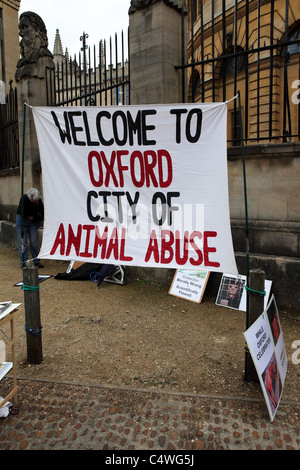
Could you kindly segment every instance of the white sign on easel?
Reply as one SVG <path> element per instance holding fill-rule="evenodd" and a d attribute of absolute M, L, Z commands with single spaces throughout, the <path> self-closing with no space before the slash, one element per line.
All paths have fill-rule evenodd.
<path fill-rule="evenodd" d="M 262 389 L 265 399 L 271 421 L 274 419 L 281 397 L 287 371 L 287 356 L 276 303 L 274 295 L 272 295 L 271 299 L 266 309 L 244 334 L 245 339 L 255 367 Z"/>

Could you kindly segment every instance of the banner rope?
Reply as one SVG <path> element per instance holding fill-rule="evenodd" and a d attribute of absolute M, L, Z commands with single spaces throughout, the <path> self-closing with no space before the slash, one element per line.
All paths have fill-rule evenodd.
<path fill-rule="evenodd" d="M 236 95 L 230 99 L 224 102 L 227 104 L 236 99 L 239 97 L 239 94 Z"/>

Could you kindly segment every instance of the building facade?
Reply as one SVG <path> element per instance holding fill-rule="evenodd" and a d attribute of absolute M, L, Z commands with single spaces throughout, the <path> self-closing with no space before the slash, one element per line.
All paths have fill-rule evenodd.
<path fill-rule="evenodd" d="M 6 92 L 8 92 L 10 79 L 14 81 L 16 65 L 20 55 L 19 46 L 18 14 L 20 6 L 20 0 L 0 0 L 0 61 L 1 67 L 0 78 L 5 84 Z"/>
<path fill-rule="evenodd" d="M 16 65 L 20 57 L 18 19 L 18 13 L 20 6 L 20 0 L 4 0 L 0 2 L 0 175 L 14 170 L 19 167 L 19 146 L 17 94 L 13 89 L 15 79 Z M 0 204 L 8 204 L 8 194 L 9 182 L 0 177 L 0 185 L 2 190 L 0 193 Z M 2 218 L 0 209 L 0 219 Z"/>
<path fill-rule="evenodd" d="M 275 291 L 280 286 L 278 296 L 285 297 L 285 304 L 296 308 L 299 298 L 294 298 L 291 294 L 300 283 L 300 195 L 299 191 L 300 167 L 300 5 L 298 0 L 187 0 L 188 12 L 187 43 L 187 62 L 185 66 L 187 81 L 186 99 L 193 102 L 218 101 L 228 101 L 228 168 L 231 223 L 235 250 L 240 272 L 245 274 L 246 226 L 246 208 L 248 217 L 251 268 L 263 268 L 267 277 L 274 281 Z M 246 182 L 243 177 L 243 152 L 245 157 Z M 248 197 L 245 206 L 245 191 Z"/>
<path fill-rule="evenodd" d="M 296 0 L 187 0 L 188 8 L 188 62 L 195 65 L 188 69 L 188 101 L 227 101 L 240 91 L 245 144 L 266 143 L 299 142 L 299 92 L 300 14 L 300 3 Z M 229 145 L 240 145 L 240 126 L 233 102 L 229 106 L 228 135 Z"/>

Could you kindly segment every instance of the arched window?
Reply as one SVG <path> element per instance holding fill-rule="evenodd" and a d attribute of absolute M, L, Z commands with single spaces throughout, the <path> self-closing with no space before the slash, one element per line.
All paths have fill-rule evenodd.
<path fill-rule="evenodd" d="M 291 44 L 285 47 L 284 48 L 282 54 L 283 55 L 285 55 L 286 51 L 289 55 L 300 53 L 300 45 L 299 43 L 297 44 Z M 299 24 L 291 30 L 288 36 L 288 41 L 294 41 L 298 39 L 300 39 L 300 26 Z"/>
<path fill-rule="evenodd" d="M 245 50 L 239 45 L 233 46 L 233 45 L 228 48 L 224 52 L 223 56 L 227 56 L 222 61 L 220 73 L 221 78 L 223 75 L 228 76 L 232 75 L 236 72 L 237 73 L 242 70 L 245 66 L 245 58 L 244 54 L 239 54 Z M 222 55 L 220 57 L 222 60 Z"/>
<path fill-rule="evenodd" d="M 199 72 L 195 69 L 190 79 L 189 84 L 188 101 L 191 102 L 195 101 L 199 101 L 200 97 L 201 81 Z"/>
<path fill-rule="evenodd" d="M 199 14 L 199 4 L 198 6 L 199 0 L 190 0 L 188 4 L 188 10 L 192 20 L 192 17 L 194 22 L 195 22 Z"/>

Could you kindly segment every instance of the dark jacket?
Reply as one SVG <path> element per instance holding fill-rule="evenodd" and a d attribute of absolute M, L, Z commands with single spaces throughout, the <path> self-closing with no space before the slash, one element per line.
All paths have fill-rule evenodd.
<path fill-rule="evenodd" d="M 23 205 L 23 213 L 24 219 L 28 219 L 29 217 L 33 217 L 33 219 L 29 219 L 34 223 L 38 223 L 43 221 L 44 219 L 44 206 L 42 200 L 40 199 L 36 202 L 31 202 L 26 193 L 23 197 L 24 204 Z M 18 208 L 17 213 L 18 214 L 22 215 L 22 199 L 21 197 Z"/>

